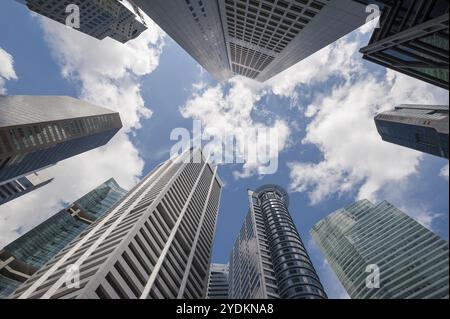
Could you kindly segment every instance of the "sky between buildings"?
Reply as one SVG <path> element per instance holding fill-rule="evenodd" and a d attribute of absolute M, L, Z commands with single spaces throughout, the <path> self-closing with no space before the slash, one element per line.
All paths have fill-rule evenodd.
<path fill-rule="evenodd" d="M 357 50 L 368 43 L 372 28 L 364 26 L 263 84 L 240 77 L 234 78 L 225 83 L 217 83 L 182 49 L 154 24 L 137 39 L 123 45 L 110 39 L 100 41 L 34 14 L 14 1 L 0 1 L 0 94 L 70 95 L 120 112 L 125 127 L 108 145 L 62 162 L 47 170 L 56 180 L 47 186 L 0 207 L 0 248 L 111 177 L 128 190 L 156 165 L 169 157 L 170 148 L 176 143 L 169 138 L 174 128 L 192 129 L 193 119 L 201 120 L 204 125 L 232 132 L 240 128 L 275 128 L 279 138 L 278 171 L 271 175 L 258 175 L 256 166 L 237 164 L 220 166 L 219 173 L 224 182 L 212 262 L 226 263 L 236 236 L 248 209 L 246 191 L 268 183 L 275 183 L 287 189 L 290 195 L 290 211 L 328 294 L 333 298 L 346 298 L 346 293 L 308 234 L 312 226 L 330 213 L 359 199 L 367 198 L 374 202 L 389 201 L 447 240 L 449 202 L 448 161 L 381 141 L 373 121 L 374 114 L 403 103 L 448 104 L 449 92 L 362 60 Z"/>

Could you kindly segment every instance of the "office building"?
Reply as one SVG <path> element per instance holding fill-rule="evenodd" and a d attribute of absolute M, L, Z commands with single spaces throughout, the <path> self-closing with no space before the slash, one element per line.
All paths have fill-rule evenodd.
<path fill-rule="evenodd" d="M 207 295 L 207 299 L 228 299 L 228 292 L 229 286 L 228 282 L 229 276 L 229 264 L 211 264 L 209 275 Z"/>
<path fill-rule="evenodd" d="M 375 118 L 376 127 L 383 140 L 392 143 L 444 158 L 449 158 L 449 106 L 435 105 L 400 105 L 393 110 L 378 114 Z"/>
<path fill-rule="evenodd" d="M 399 0 L 395 1 L 389 0 L 354 0 L 359 3 L 378 5 L 382 12 L 380 20 L 380 28 L 375 29 L 368 45 L 361 49 L 364 59 L 413 77 L 448 90 L 449 86 L 449 0 Z"/>
<path fill-rule="evenodd" d="M 23 235 L 5 247 L 0 252 L 0 298 L 5 298 L 41 267 L 58 253 L 89 226 L 102 217 L 113 207 L 114 207 L 127 192 L 120 187 L 114 179 L 110 179 L 94 189 L 67 207 Z"/>
<path fill-rule="evenodd" d="M 27 298 L 130 299 L 158 299 L 162 298 L 204 299 L 206 295 L 211 254 L 222 184 L 215 168 L 203 158 L 198 163 L 185 161 L 191 154 L 187 152 L 179 157 L 173 158 L 160 164 L 126 195 L 124 199 L 103 218 L 95 223 L 15 291 L 13 298 Z M 76 287 L 70 284 L 69 270 L 77 269 L 80 279 Z"/>
<path fill-rule="evenodd" d="M 323 253 L 351 298 L 356 299 L 432 299 L 449 298 L 449 248 L 448 243 L 391 204 L 385 201 L 375 205 L 365 199 L 338 210 L 316 224 L 311 231 L 311 235 Z"/>
<path fill-rule="evenodd" d="M 34 173 L 6 182 L 0 183 L 0 205 L 4 204 L 12 200 L 31 192 L 44 186 L 50 183 L 54 178 L 48 178 L 44 172 L 40 172 L 38 173 Z"/>
<path fill-rule="evenodd" d="M 0 95 L 0 184 L 32 173 L 55 164 L 60 161 L 106 144 L 122 126 L 119 114 L 104 108 L 66 96 L 8 96 Z"/>
<path fill-rule="evenodd" d="M 66 1 L 42 0 L 15 0 L 27 6 L 30 10 L 60 23 L 67 25 L 66 20 L 69 19 L 69 25 L 77 30 L 100 40 L 109 37 L 119 42 L 124 43 L 139 36 L 147 27 L 143 13 L 140 10 L 131 0 L 76 0 Z M 78 7 L 79 13 L 79 28 L 70 24 L 74 22 L 72 15 L 76 13 L 73 9 L 74 4 Z"/>
<path fill-rule="evenodd" d="M 135 0 L 136 4 L 215 78 L 221 82 L 236 74 L 261 81 L 265 81 L 330 44 L 364 24 L 367 18 L 365 6 L 352 0 L 225 0 L 203 1 L 191 0 L 177 1 L 155 0 Z"/>
<path fill-rule="evenodd" d="M 285 190 L 276 185 L 265 185 L 254 191 L 248 190 L 249 210 L 237 238 L 230 257 L 230 264 L 229 295 L 230 299 L 270 299 L 274 298 L 291 299 L 322 299 L 327 297 L 303 243 L 288 210 L 289 198 Z"/>

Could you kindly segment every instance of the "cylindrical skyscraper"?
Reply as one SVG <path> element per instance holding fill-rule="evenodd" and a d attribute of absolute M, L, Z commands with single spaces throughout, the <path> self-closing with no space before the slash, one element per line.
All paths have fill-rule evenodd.
<path fill-rule="evenodd" d="M 254 192 L 248 191 L 250 208 L 234 247 L 230 262 L 230 297 L 247 299 L 262 298 L 309 299 L 323 298 L 327 297 L 288 210 L 289 198 L 286 191 L 278 185 L 266 185 L 259 188 Z"/>

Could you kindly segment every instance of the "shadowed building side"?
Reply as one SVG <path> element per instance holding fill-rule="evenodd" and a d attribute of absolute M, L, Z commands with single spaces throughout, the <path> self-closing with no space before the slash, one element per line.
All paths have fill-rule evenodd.
<path fill-rule="evenodd" d="M 400 105 L 393 110 L 381 113 L 375 117 L 375 123 L 378 131 L 383 140 L 392 143 L 444 158 L 449 158 L 449 106 L 439 105 Z"/>
<path fill-rule="evenodd" d="M 240 75 L 263 82 L 311 55 L 361 26 L 366 22 L 368 16 L 364 5 L 350 0 L 251 0 L 219 0 L 197 1 L 191 0 L 177 1 L 155 0 L 135 0 L 136 4 L 217 80 L 224 81 L 235 75 Z"/>
<path fill-rule="evenodd" d="M 119 131 L 122 125 L 119 113 L 73 98 L 65 96 L 8 96 L 0 95 L 0 183 L 26 175 L 55 164 L 60 161 L 104 145 Z"/>
<path fill-rule="evenodd" d="M 447 0 L 354 0 L 359 3 L 377 5 L 381 10 L 380 27 L 375 29 L 368 45 L 360 50 L 364 59 L 448 90 L 449 86 L 449 1 Z"/>

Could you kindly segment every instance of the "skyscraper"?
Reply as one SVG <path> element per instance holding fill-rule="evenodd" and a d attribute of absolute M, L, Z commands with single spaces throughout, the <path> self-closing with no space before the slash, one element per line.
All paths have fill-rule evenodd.
<path fill-rule="evenodd" d="M 207 295 L 207 299 L 228 299 L 228 295 L 229 283 L 228 284 L 229 276 L 229 264 L 211 264 L 209 275 Z"/>
<path fill-rule="evenodd" d="M 33 191 L 50 183 L 54 178 L 48 178 L 45 173 L 39 172 L 41 173 L 34 173 L 6 182 L 0 184 L 0 205 L 4 204 L 10 201 Z"/>
<path fill-rule="evenodd" d="M 113 206 L 117 204 L 126 193 L 126 191 L 120 187 L 114 179 L 110 179 L 70 205 L 20 237 L 5 247 L 0 253 L 0 298 L 5 298 L 41 267 L 65 247 L 74 239 L 79 235 L 90 225 L 105 215 Z"/>
<path fill-rule="evenodd" d="M 60 161 L 106 144 L 122 126 L 119 114 L 104 108 L 66 96 L 6 96 L 0 95 L 0 183 L 24 176 L 55 164 Z"/>
<path fill-rule="evenodd" d="M 126 195 L 124 199 L 103 218 L 95 223 L 38 272 L 14 293 L 14 298 L 143 298 L 206 298 L 209 267 L 222 184 L 216 170 L 203 157 L 199 163 L 185 162 L 191 154 L 185 153 L 180 157 L 171 159 L 160 164 Z M 74 287 L 67 284 L 67 269 L 79 269 L 80 278 L 79 287 Z"/>
<path fill-rule="evenodd" d="M 402 73 L 449 90 L 449 4 L 448 0 L 354 0 L 360 3 L 378 5 L 382 12 L 380 20 L 380 28 L 375 29 L 368 46 L 361 49 L 364 59 L 392 69 Z"/>
<path fill-rule="evenodd" d="M 135 4 L 130 0 L 73 0 L 64 2 L 51 0 L 15 0 L 25 5 L 32 11 L 40 14 L 65 25 L 68 18 L 72 22 L 71 14 L 75 14 L 72 7 L 76 5 L 79 11 L 79 28 L 74 27 L 74 29 L 101 40 L 108 37 L 118 41 L 124 43 L 139 36 L 147 27 L 143 14 Z"/>
<path fill-rule="evenodd" d="M 364 24 L 367 18 L 364 5 L 350 0 L 225 0 L 197 1 L 135 0 L 136 4 L 211 74 L 220 81 L 230 78 L 234 73 L 261 81 L 265 81 L 314 53 Z"/>
<path fill-rule="evenodd" d="M 289 197 L 285 190 L 276 185 L 265 185 L 254 191 L 248 191 L 249 211 L 233 248 L 230 259 L 230 277 L 229 282 L 230 286 L 229 293 L 230 299 L 264 299 L 268 298 L 299 299 L 322 299 L 327 297 L 297 230 L 288 211 Z"/>
<path fill-rule="evenodd" d="M 336 211 L 316 224 L 311 231 L 312 236 L 352 299 L 420 299 L 431 298 L 436 299 L 449 297 L 449 248 L 448 243 L 391 204 L 385 201 L 375 205 L 365 199 Z M 379 271 L 379 284 L 374 280 Z"/>
<path fill-rule="evenodd" d="M 392 143 L 410 148 L 440 157 L 449 158 L 449 106 L 435 105 L 400 105 L 393 110 L 378 114 L 375 118 L 377 129 L 383 140 Z"/>

